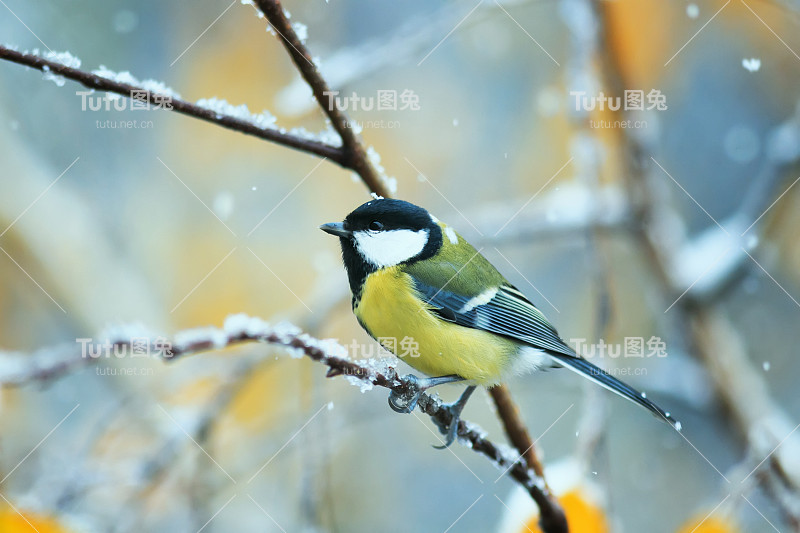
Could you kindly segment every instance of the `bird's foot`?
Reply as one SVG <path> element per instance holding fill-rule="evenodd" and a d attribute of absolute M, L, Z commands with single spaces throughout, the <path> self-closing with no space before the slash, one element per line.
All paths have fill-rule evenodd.
<path fill-rule="evenodd" d="M 435 386 L 442 384 L 455 382 L 464 380 L 460 377 L 455 375 L 450 375 L 435 377 L 419 378 L 411 374 L 399 378 L 405 385 L 396 389 L 392 389 L 389 396 L 388 401 L 391 408 L 398 413 L 411 413 L 415 408 L 422 393 Z"/>
<path fill-rule="evenodd" d="M 451 419 L 448 425 L 438 423 L 440 431 L 446 436 L 445 443 L 441 446 L 432 446 L 437 449 L 446 449 L 455 441 L 457 434 L 461 413 L 469 398 L 476 388 L 474 385 L 466 388 L 459 399 L 453 403 L 441 405 L 441 408 L 449 412 Z"/>
<path fill-rule="evenodd" d="M 421 395 L 424 390 L 420 385 L 420 380 L 416 376 L 409 374 L 402 378 L 406 386 L 400 391 L 394 389 L 390 391 L 388 401 L 390 406 L 395 412 L 402 413 L 410 413 L 414 410 Z"/>

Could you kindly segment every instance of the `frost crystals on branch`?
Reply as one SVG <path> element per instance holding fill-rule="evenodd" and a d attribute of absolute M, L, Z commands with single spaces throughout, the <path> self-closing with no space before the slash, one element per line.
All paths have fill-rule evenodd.
<path fill-rule="evenodd" d="M 327 377 L 346 376 L 351 383 L 360 386 L 364 392 L 376 386 L 394 390 L 403 390 L 409 383 L 404 376 L 399 376 L 393 366 L 385 364 L 382 360 L 353 361 L 348 358 L 346 349 L 334 340 L 313 338 L 292 324 L 285 322 L 273 325 L 259 318 L 236 313 L 226 319 L 222 328 L 208 327 L 186 330 L 176 333 L 172 342 L 149 340 L 153 351 L 164 350 L 164 360 L 171 361 L 200 352 L 220 349 L 248 342 L 257 341 L 288 348 L 292 357 L 307 357 L 328 366 Z M 79 357 L 77 345 L 71 352 L 65 347 L 41 351 L 25 357 L 28 362 L 25 369 L 19 366 L 20 354 L 0 353 L 0 386 L 20 386 L 42 380 L 53 379 L 67 374 L 78 366 L 94 364 L 99 359 Z M 458 429 L 459 442 L 488 458 L 522 486 L 540 505 L 545 505 L 552 496 L 543 479 L 527 466 L 524 460 L 486 438 L 486 433 L 475 424 L 461 420 Z M 447 427 L 451 419 L 450 411 L 443 409 L 441 400 L 423 393 L 418 404 L 420 409 L 429 416 L 437 427 Z M 111 344 L 115 347 L 132 347 L 132 340 L 122 340 L 128 333 L 137 332 L 139 336 L 144 330 L 140 327 L 121 327 L 110 328 L 101 336 L 104 344 Z"/>

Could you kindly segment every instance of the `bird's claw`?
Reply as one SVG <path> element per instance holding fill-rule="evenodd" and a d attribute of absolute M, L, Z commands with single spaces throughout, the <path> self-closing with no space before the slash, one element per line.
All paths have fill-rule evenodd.
<path fill-rule="evenodd" d="M 441 405 L 441 409 L 446 410 L 450 415 L 450 422 L 446 425 L 437 421 L 437 424 L 440 430 L 446 437 L 443 446 L 432 446 L 437 449 L 447 449 L 456 439 L 460 420 L 460 416 L 468 400 L 476 387 L 473 385 L 466 388 L 459 399 L 453 403 Z"/>
<path fill-rule="evenodd" d="M 461 410 L 456 403 L 446 405 L 442 407 L 449 411 L 451 415 L 451 421 L 446 427 L 442 425 L 439 428 L 442 433 L 446 435 L 444 445 L 432 445 L 436 449 L 443 450 L 448 448 L 456 439 L 460 418 L 460 414 Z"/>
<path fill-rule="evenodd" d="M 407 414 L 412 412 L 416 407 L 418 401 L 423 391 L 419 384 L 419 380 L 416 376 L 409 374 L 403 378 L 406 385 L 403 391 L 391 390 L 388 400 L 389 405 L 395 412 Z"/>
<path fill-rule="evenodd" d="M 425 390 L 437 385 L 462 380 L 459 376 L 452 375 L 420 379 L 410 373 L 401 379 L 405 385 L 391 390 L 388 399 L 388 403 L 393 410 L 399 413 L 410 413 L 415 409 L 422 394 Z M 440 430 L 446 437 L 443 446 L 433 446 L 437 449 L 446 449 L 456 440 L 461 413 L 467 401 L 476 387 L 472 384 L 464 391 L 459 399 L 453 403 L 441 405 L 441 409 L 446 410 L 450 415 L 450 423 L 446 425 L 434 419 Z"/>

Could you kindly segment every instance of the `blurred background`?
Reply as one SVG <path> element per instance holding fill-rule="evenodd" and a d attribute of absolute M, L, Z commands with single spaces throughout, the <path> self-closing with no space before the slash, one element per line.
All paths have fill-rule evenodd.
<path fill-rule="evenodd" d="M 800 523 L 800 449 L 797 345 L 800 341 L 800 188 L 794 186 L 800 147 L 796 89 L 800 84 L 800 6 L 792 1 L 519 0 L 499 2 L 299 0 L 286 3 L 330 85 L 351 98 L 347 111 L 379 158 L 398 197 L 422 205 L 462 233 L 546 313 L 562 334 L 596 363 L 647 394 L 684 423 L 681 435 L 640 409 L 569 374 L 554 370 L 508 382 L 576 532 L 795 531 Z M 171 339 L 179 330 L 221 324 L 229 314 L 242 312 L 274 322 L 289 320 L 311 334 L 379 353 L 350 312 L 350 297 L 336 242 L 316 228 L 341 218 L 370 197 L 358 178 L 332 163 L 168 111 L 85 109 L 81 86 L 3 61 L 0 73 L 0 359 L 0 531 L 537 531 L 531 501 L 485 459 L 460 445 L 440 452 L 435 427 L 420 413 L 401 416 L 387 408 L 385 389 L 362 393 L 342 379 L 325 379 L 325 367 L 262 344 L 204 353 L 167 365 L 154 358 L 109 358 L 48 373 L 30 372 L 55 360 L 76 362 L 82 338 L 103 339 L 108 330 Z M 282 47 L 250 5 L 224 1 L 167 2 L 2 0 L 0 41 L 26 49 L 70 51 L 87 71 L 104 67 L 162 81 L 190 102 L 214 97 L 276 116 L 279 127 L 324 131 L 328 127 Z M 500 443 L 504 436 L 487 394 L 481 390 L 464 414 Z M 395 108 L 377 110 L 379 94 L 396 94 Z M 629 339 L 641 339 L 642 358 L 625 351 Z M 444 387 L 439 394 L 453 400 L 461 389 Z"/>

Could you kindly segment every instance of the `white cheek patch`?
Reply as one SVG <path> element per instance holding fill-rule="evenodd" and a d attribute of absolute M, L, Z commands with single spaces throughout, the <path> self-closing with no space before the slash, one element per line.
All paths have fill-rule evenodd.
<path fill-rule="evenodd" d="M 397 265 L 419 254 L 424 248 L 428 240 L 428 230 L 411 231 L 406 229 L 375 232 L 360 231 L 353 233 L 357 249 L 365 260 L 380 268 Z"/>

